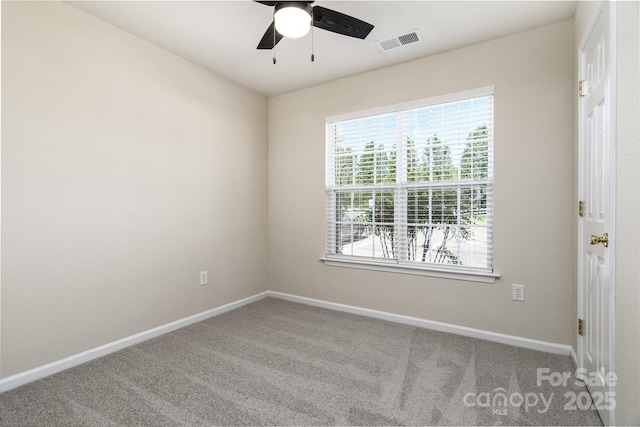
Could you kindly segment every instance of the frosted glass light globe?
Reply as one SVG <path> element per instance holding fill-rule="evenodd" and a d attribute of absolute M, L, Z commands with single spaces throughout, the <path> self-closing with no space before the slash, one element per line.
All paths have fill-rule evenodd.
<path fill-rule="evenodd" d="M 307 11 L 295 6 L 288 6 L 280 8 L 276 11 L 274 17 L 276 30 L 285 37 L 294 38 L 301 38 L 309 32 L 311 24 L 311 16 Z"/>

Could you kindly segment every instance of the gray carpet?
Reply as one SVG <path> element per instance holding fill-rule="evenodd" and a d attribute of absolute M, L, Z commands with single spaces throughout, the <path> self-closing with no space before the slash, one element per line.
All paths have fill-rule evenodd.
<path fill-rule="evenodd" d="M 594 410 L 565 410 L 566 393 L 579 393 L 587 390 L 575 384 L 573 377 L 566 387 L 552 387 L 545 381 L 541 387 L 536 384 L 536 368 L 549 368 L 551 372 L 575 372 L 570 358 L 318 308 L 269 298 L 187 327 L 5 393 L 0 394 L 0 425 L 102 425 L 187 426 L 212 425 L 602 425 Z M 547 410 L 541 400 L 534 406 L 533 393 L 551 402 Z M 495 398 L 501 391 L 508 397 L 507 402 Z M 529 407 L 520 400 L 529 399 Z"/>

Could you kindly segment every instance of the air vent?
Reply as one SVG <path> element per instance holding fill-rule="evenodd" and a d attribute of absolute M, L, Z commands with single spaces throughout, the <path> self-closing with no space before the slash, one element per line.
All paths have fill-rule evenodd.
<path fill-rule="evenodd" d="M 401 47 L 414 43 L 424 41 L 418 29 L 415 29 L 408 32 L 403 33 L 383 40 L 378 41 L 377 44 L 383 52 L 393 49 Z"/>

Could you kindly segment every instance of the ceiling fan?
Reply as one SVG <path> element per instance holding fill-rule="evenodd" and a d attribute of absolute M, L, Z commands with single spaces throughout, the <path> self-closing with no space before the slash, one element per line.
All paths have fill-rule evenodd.
<path fill-rule="evenodd" d="M 312 26 L 343 35 L 361 39 L 365 39 L 374 27 L 373 25 L 348 15 L 320 6 L 310 6 L 315 1 L 265 1 L 253 0 L 257 2 L 274 8 L 274 20 L 264 34 L 256 49 L 273 49 L 278 42 L 284 37 L 295 38 L 301 37 L 307 34 Z"/>

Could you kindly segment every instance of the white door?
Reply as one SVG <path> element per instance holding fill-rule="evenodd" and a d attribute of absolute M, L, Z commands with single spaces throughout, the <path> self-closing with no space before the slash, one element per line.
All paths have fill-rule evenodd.
<path fill-rule="evenodd" d="M 586 382 L 595 404 L 605 425 L 613 424 L 615 401 L 613 371 L 614 308 L 613 275 L 613 244 L 612 227 L 613 177 L 614 167 L 612 106 L 613 75 L 611 71 L 611 41 L 610 4 L 606 2 L 580 51 L 580 73 L 581 89 L 579 105 L 580 135 L 580 200 L 584 201 L 584 211 L 579 223 L 579 316 L 583 323 L 583 334 L 578 337 L 578 361 L 580 372 L 585 372 Z"/>

